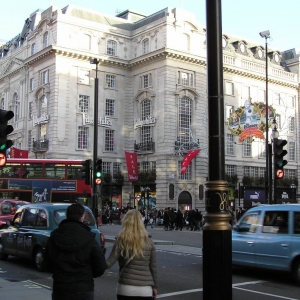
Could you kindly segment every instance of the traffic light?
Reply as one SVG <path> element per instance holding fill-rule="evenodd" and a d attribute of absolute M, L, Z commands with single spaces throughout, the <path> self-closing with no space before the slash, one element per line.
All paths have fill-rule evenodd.
<path fill-rule="evenodd" d="M 275 179 L 282 179 L 284 176 L 284 169 L 283 171 L 284 166 L 288 163 L 286 159 L 285 161 L 283 158 L 288 152 L 282 148 L 287 144 L 287 141 L 285 140 L 275 138 L 273 141 L 274 143 L 274 169 Z"/>
<path fill-rule="evenodd" d="M 102 159 L 97 159 L 96 163 L 95 164 L 95 178 L 94 176 L 95 184 L 97 185 L 101 185 L 102 183 Z"/>
<path fill-rule="evenodd" d="M 90 185 L 91 181 L 91 173 L 90 175 L 91 169 L 91 159 L 87 159 L 89 160 L 82 161 L 82 163 L 81 163 L 83 167 L 80 171 L 81 171 L 81 178 L 85 179 L 85 184 Z"/>
<path fill-rule="evenodd" d="M 12 125 L 8 125 L 8 121 L 12 119 L 14 116 L 14 115 L 13 111 L 8 111 L 0 109 L 0 152 L 6 154 L 6 150 L 10 148 L 13 144 L 14 143 L 10 140 L 7 140 L 7 135 L 8 135 L 13 132 L 14 129 Z"/>

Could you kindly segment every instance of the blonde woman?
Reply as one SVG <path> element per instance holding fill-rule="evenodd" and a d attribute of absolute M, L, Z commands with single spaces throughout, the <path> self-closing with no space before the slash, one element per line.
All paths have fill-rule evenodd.
<path fill-rule="evenodd" d="M 124 216 L 122 220 L 122 230 L 118 235 L 108 259 L 106 261 L 108 269 L 118 261 L 120 269 L 119 270 L 119 277 L 117 287 L 117 300 L 133 299 L 148 300 L 156 298 L 157 294 L 157 277 L 156 260 L 155 247 L 153 241 L 149 238 L 144 226 L 140 212 L 136 210 L 129 210 Z"/>

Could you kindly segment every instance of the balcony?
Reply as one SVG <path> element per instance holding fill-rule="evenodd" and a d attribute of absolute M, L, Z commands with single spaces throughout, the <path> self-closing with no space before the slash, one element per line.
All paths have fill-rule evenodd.
<path fill-rule="evenodd" d="M 142 143 L 138 143 L 138 145 L 135 140 L 134 147 L 134 151 L 137 152 L 151 152 L 151 153 L 155 152 L 155 142 L 152 142 L 152 138 L 151 141 Z"/>
<path fill-rule="evenodd" d="M 200 145 L 199 139 L 198 138 L 197 142 L 193 141 L 185 142 L 180 142 L 178 138 L 174 143 L 174 150 L 177 152 L 187 152 L 191 150 L 198 149 L 199 149 Z"/>
<path fill-rule="evenodd" d="M 41 140 L 34 141 L 33 139 L 33 147 L 32 151 L 35 152 L 44 152 L 48 151 L 49 147 L 49 140 L 45 139 Z"/>

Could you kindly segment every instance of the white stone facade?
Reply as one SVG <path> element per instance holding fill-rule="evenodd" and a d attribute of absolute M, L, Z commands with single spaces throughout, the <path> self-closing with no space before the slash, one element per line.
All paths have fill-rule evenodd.
<path fill-rule="evenodd" d="M 155 194 L 158 208 L 169 207 L 177 208 L 181 203 L 187 208 L 205 209 L 204 198 L 199 199 L 199 186 L 204 185 L 208 176 L 208 130 L 206 64 L 206 31 L 191 12 L 168 8 L 147 17 L 129 12 L 123 13 L 123 18 L 108 16 L 69 5 L 63 11 L 53 6 L 43 12 L 35 12 L 31 17 L 30 31 L 19 45 L 10 45 L 4 56 L 4 46 L 0 47 L 0 93 L 1 108 L 18 111 L 18 119 L 11 122 L 15 129 L 11 136 L 17 148 L 33 150 L 33 141 L 49 141 L 47 151 L 30 151 L 30 157 L 45 158 L 85 159 L 93 157 L 93 122 L 95 65 L 90 64 L 90 58 L 98 58 L 99 100 L 98 154 L 105 162 L 119 165 L 126 178 L 122 193 L 124 206 L 129 200 L 129 193 L 133 194 L 133 189 L 127 179 L 124 150 L 133 151 L 135 145 L 151 140 L 155 145 L 154 151 L 138 151 L 138 162 L 150 169 L 155 166 L 156 176 Z M 224 118 L 226 122 L 230 112 L 242 106 L 249 97 L 255 102 L 265 101 L 265 65 L 264 46 L 252 44 L 223 34 L 224 94 Z M 294 171 L 298 179 L 298 140 L 299 54 L 281 62 L 276 60 L 280 52 L 269 50 L 269 105 L 273 105 L 281 119 L 280 136 L 295 142 L 295 154 L 286 167 Z M 265 159 L 261 154 L 265 141 L 253 138 L 250 155 L 245 155 L 243 143 L 238 143 L 238 136 L 229 141 L 226 136 L 230 133 L 225 123 L 225 162 L 238 176 L 240 183 L 245 173 L 245 167 L 265 168 Z M 192 139 L 202 150 L 191 163 L 188 175 L 180 179 L 178 162 L 182 160 L 175 149 L 181 121 L 191 128 Z M 186 99 L 190 109 L 189 116 L 181 120 L 179 114 L 181 99 Z M 142 107 L 145 100 L 150 101 L 146 119 Z M 170 200 L 169 185 L 174 185 L 174 196 Z M 113 149 L 109 149 L 107 133 L 111 135 Z M 291 116 L 295 119 L 294 129 L 290 130 Z M 228 143 L 232 146 L 227 154 Z M 113 113 L 107 112 L 111 108 Z"/>

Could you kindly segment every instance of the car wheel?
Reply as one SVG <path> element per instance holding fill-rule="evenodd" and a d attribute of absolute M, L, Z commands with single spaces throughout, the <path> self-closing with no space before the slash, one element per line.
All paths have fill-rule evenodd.
<path fill-rule="evenodd" d="M 1 239 L 0 240 L 0 260 L 6 260 L 8 257 L 9 256 L 1 251 L 3 251 L 3 247 Z"/>
<path fill-rule="evenodd" d="M 293 267 L 293 275 L 295 280 L 298 285 L 300 285 L 300 260 L 299 258 L 294 262 Z"/>
<path fill-rule="evenodd" d="M 42 248 L 40 248 L 40 247 L 36 249 L 34 253 L 34 263 L 37 269 L 42 272 L 43 270 L 44 272 L 44 254 Z"/>

